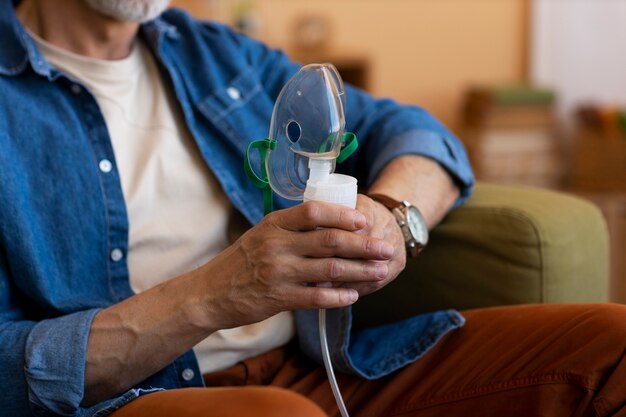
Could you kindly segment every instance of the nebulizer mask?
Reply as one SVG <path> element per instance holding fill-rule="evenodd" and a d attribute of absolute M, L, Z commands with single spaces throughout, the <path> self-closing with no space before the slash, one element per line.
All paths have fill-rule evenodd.
<path fill-rule="evenodd" d="M 252 142 L 248 148 L 245 167 L 247 174 L 264 193 L 264 206 L 266 215 L 272 210 L 272 192 L 290 200 L 308 201 L 313 200 L 344 205 L 355 209 L 357 196 L 357 180 L 352 177 L 334 173 L 336 163 L 344 161 L 357 147 L 356 137 L 351 133 L 345 131 L 345 95 L 343 83 L 335 67 L 330 64 L 311 64 L 300 69 L 283 88 L 275 104 L 268 139 Z M 343 417 L 348 417 L 332 368 L 326 333 L 326 310 L 320 309 L 319 314 L 320 343 L 325 366 L 333 393 Z M 250 164 L 250 153 L 257 149 L 261 157 L 260 175 Z"/>

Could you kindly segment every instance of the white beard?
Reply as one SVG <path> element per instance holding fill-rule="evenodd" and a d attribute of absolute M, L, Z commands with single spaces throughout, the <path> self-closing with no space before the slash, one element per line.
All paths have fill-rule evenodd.
<path fill-rule="evenodd" d="M 86 3 L 93 9 L 105 15 L 120 21 L 129 21 L 144 22 L 152 19 L 160 15 L 168 6 L 171 0 L 85 0 Z"/>

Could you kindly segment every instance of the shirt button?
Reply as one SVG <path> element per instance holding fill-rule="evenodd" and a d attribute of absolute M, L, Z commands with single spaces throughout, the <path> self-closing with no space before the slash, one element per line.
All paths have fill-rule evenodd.
<path fill-rule="evenodd" d="M 112 163 L 107 159 L 102 159 L 99 163 L 99 169 L 104 173 L 109 173 L 112 169 Z"/>
<path fill-rule="evenodd" d="M 70 88 L 71 92 L 76 95 L 80 94 L 81 90 L 81 89 L 80 85 L 76 84 L 72 84 Z"/>
<path fill-rule="evenodd" d="M 227 90 L 227 94 L 234 100 L 238 100 L 241 98 L 241 94 L 239 90 L 237 88 L 233 87 L 228 87 Z"/>
<path fill-rule="evenodd" d="M 177 28 L 172 26 L 172 28 L 171 26 L 167 32 L 166 32 L 168 37 L 171 38 L 176 38 L 178 35 L 178 30 Z"/>
<path fill-rule="evenodd" d="M 183 370 L 181 375 L 183 379 L 183 380 L 188 381 L 192 380 L 194 378 L 195 374 L 193 370 L 188 368 Z"/>
<path fill-rule="evenodd" d="M 120 261 L 123 257 L 123 253 L 121 249 L 117 248 L 116 248 L 112 250 L 110 254 L 110 257 L 112 261 L 116 262 Z"/>

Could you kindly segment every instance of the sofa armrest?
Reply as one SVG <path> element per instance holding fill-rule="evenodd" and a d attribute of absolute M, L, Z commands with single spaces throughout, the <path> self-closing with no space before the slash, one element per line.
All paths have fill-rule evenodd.
<path fill-rule="evenodd" d="M 474 194 L 466 204 L 452 211 L 431 233 L 431 241 L 418 258 L 409 261 L 405 270 L 395 281 L 376 293 L 361 299 L 354 307 L 355 327 L 386 323 L 424 312 L 449 308 L 466 309 L 499 305 L 531 303 L 591 302 L 608 300 L 609 272 L 608 235 L 603 217 L 598 209 L 586 201 L 561 193 L 531 188 L 478 184 Z"/>

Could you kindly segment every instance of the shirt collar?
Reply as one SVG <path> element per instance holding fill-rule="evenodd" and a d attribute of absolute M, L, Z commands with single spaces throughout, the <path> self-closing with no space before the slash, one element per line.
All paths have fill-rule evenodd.
<path fill-rule="evenodd" d="M 20 73 L 26 68 L 28 61 L 28 53 L 25 46 L 25 37 L 27 34 L 15 15 L 15 7 L 18 2 L 10 0 L 0 0 L 0 32 L 2 32 L 2 36 L 0 40 L 0 74 L 9 75 L 15 75 Z"/>
<path fill-rule="evenodd" d="M 0 75 L 17 75 L 23 72 L 29 64 L 35 72 L 48 78 L 52 78 L 53 67 L 48 63 L 39 50 L 36 44 L 16 16 L 15 9 L 20 0 L 0 0 L 0 31 L 1 35 L 0 40 Z M 141 29 L 156 51 L 164 35 L 171 39 L 178 39 L 179 35 L 176 27 L 166 22 L 161 16 L 142 25 Z"/>
<path fill-rule="evenodd" d="M 176 27 L 165 20 L 162 15 L 152 20 L 142 24 L 140 31 L 144 34 L 150 43 L 153 49 L 157 50 L 162 40 L 163 35 L 172 40 L 179 39 L 180 36 Z"/>

